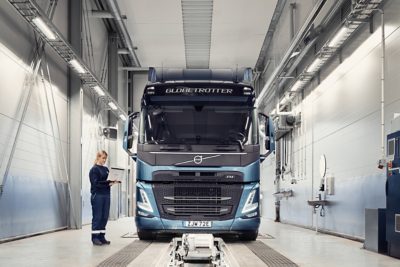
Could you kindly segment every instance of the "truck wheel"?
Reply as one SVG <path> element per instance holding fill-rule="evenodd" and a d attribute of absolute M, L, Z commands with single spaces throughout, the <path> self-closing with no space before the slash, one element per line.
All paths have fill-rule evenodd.
<path fill-rule="evenodd" d="M 155 235 L 152 231 L 140 230 L 142 231 L 137 231 L 137 234 L 140 240 L 153 240 L 155 236 Z"/>
<path fill-rule="evenodd" d="M 258 235 L 258 231 L 247 231 L 249 232 L 244 232 L 240 235 L 241 239 L 241 240 L 246 241 L 254 241 L 256 240 Z"/>

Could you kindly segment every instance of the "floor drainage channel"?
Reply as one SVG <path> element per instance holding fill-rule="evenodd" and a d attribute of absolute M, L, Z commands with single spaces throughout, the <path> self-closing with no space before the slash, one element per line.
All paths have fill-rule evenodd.
<path fill-rule="evenodd" d="M 99 264 L 98 267 L 121 267 L 126 266 L 129 264 L 145 250 L 151 243 L 151 242 L 142 241 L 138 240 L 135 240 L 135 241 L 125 247 L 116 253 Z"/>
<path fill-rule="evenodd" d="M 246 243 L 246 246 L 259 258 L 269 267 L 295 267 L 299 266 L 281 254 L 271 248 L 261 241 L 253 241 L 255 242 L 250 242 Z"/>

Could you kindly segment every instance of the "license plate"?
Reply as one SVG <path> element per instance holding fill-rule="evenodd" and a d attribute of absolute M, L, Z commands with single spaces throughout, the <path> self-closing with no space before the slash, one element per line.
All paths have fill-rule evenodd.
<path fill-rule="evenodd" d="M 186 227 L 203 228 L 208 228 L 212 227 L 212 222 L 210 221 L 186 221 L 185 224 Z"/>

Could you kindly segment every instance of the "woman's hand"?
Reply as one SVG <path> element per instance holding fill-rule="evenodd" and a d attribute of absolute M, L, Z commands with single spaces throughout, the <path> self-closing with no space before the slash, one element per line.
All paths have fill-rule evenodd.
<path fill-rule="evenodd" d="M 121 183 L 121 181 L 117 180 L 110 180 L 109 186 L 113 186 L 112 185 Z"/>

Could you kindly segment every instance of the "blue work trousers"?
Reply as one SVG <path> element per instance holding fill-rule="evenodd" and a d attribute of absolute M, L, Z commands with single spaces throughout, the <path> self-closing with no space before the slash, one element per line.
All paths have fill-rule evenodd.
<path fill-rule="evenodd" d="M 108 220 L 110 207 L 110 195 L 108 194 L 102 194 L 94 193 L 96 194 L 92 194 L 91 198 L 92 212 L 92 234 L 106 233 L 105 232 L 105 228 Z"/>

